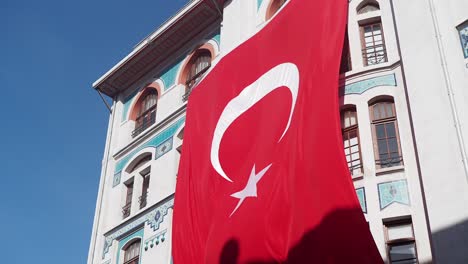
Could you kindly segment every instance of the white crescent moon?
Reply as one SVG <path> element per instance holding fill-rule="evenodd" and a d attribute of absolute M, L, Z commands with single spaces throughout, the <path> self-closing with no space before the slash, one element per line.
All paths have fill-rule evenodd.
<path fill-rule="evenodd" d="M 296 102 L 299 86 L 299 71 L 296 65 L 291 63 L 284 63 L 278 65 L 271 69 L 254 82 L 242 90 L 242 92 L 228 103 L 222 113 L 215 128 L 211 149 L 211 162 L 214 169 L 225 179 L 230 182 L 233 182 L 226 174 L 222 168 L 220 163 L 219 156 L 220 143 L 224 134 L 230 125 L 240 116 L 264 97 L 276 89 L 285 86 L 290 90 L 292 98 L 291 110 L 288 122 L 282 135 L 278 142 L 281 140 L 287 131 L 290 125 Z"/>

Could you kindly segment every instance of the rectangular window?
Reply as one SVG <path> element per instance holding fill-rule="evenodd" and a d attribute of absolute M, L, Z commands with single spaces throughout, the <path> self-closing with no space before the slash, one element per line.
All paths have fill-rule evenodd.
<path fill-rule="evenodd" d="M 344 150 L 349 169 L 352 176 L 359 175 L 362 171 L 362 167 L 360 155 L 359 143 L 358 132 L 358 128 L 356 127 L 349 130 L 343 131 L 343 136 Z"/>
<path fill-rule="evenodd" d="M 358 175 L 362 173 L 362 165 L 360 153 L 359 138 L 359 134 L 357 118 L 357 113 L 355 108 L 350 108 L 341 112 L 341 122 L 343 142 L 345 155 L 351 175 L 354 176 Z"/>
<path fill-rule="evenodd" d="M 390 101 L 381 101 L 370 106 L 370 111 L 373 128 L 376 163 L 377 168 L 385 168 L 402 165 L 403 163 L 397 127 L 397 120 L 394 105 L 394 103 Z"/>
<path fill-rule="evenodd" d="M 387 253 L 391 264 L 418 264 L 417 256 L 417 252 L 412 222 L 411 219 L 405 219 L 403 220 L 393 221 L 385 224 L 385 235 L 387 247 Z"/>
<path fill-rule="evenodd" d="M 387 54 L 384 39 L 382 25 L 380 21 L 379 22 L 362 25 L 360 28 L 361 33 L 362 49 L 363 59 L 365 67 L 366 66 L 379 64 L 387 61 Z"/>
<path fill-rule="evenodd" d="M 140 209 L 145 207 L 147 204 L 147 200 L 149 187 L 150 179 L 150 175 L 148 172 L 147 174 L 143 176 L 142 194 L 141 195 L 139 199 L 140 207 Z"/>
<path fill-rule="evenodd" d="M 133 185 L 134 187 L 133 180 L 132 182 L 125 184 L 127 189 L 126 192 L 125 204 L 122 208 L 123 219 L 129 216 L 131 211 L 132 198 L 133 194 Z"/>
<path fill-rule="evenodd" d="M 468 58 L 468 20 L 466 21 L 457 27 L 458 31 L 459 31 L 459 35 L 463 52 L 464 56 L 464 58 Z"/>

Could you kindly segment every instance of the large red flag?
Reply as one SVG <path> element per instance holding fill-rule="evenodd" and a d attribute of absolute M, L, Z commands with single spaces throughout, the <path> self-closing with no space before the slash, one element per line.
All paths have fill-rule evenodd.
<path fill-rule="evenodd" d="M 184 141 L 176 188 L 173 228 L 173 255 L 175 264 L 202 263 L 383 263 L 381 259 L 359 205 L 343 153 L 338 112 L 338 74 L 347 14 L 347 0 L 290 0 L 283 8 L 261 31 L 224 57 L 194 90 L 190 97 L 184 134 Z"/>

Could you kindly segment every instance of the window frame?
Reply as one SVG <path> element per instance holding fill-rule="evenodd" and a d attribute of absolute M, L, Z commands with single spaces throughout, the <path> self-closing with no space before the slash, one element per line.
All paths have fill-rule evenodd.
<path fill-rule="evenodd" d="M 347 161 L 347 165 L 351 175 L 352 180 L 353 179 L 358 179 L 362 177 L 364 172 L 363 173 L 364 168 L 362 158 L 361 143 L 360 139 L 359 126 L 359 122 L 357 114 L 357 110 L 355 106 L 344 107 L 340 112 L 340 115 L 341 131 L 343 143 L 344 150 L 345 150 L 344 141 L 345 141 L 344 133 L 348 133 L 354 130 L 356 131 L 357 144 L 358 148 L 360 167 L 360 172 L 355 175 L 354 175 L 349 166 L 349 164 L 352 160 L 349 162 L 346 160 Z M 348 127 L 344 127 L 343 119 L 343 115 L 348 112 L 351 112 L 352 110 L 355 114 L 356 124 Z M 350 141 L 349 137 L 345 140 L 349 141 Z M 345 159 L 347 155 L 345 152 Z M 350 160 L 351 158 L 351 153 L 350 155 Z"/>
<path fill-rule="evenodd" d="M 135 137 L 156 123 L 156 118 L 158 102 L 159 93 L 156 89 L 150 88 L 146 88 L 143 92 L 142 97 L 138 100 L 137 104 L 139 104 L 138 112 L 137 112 L 135 120 L 135 127 L 132 133 L 132 137 Z M 146 101 L 154 99 L 154 104 L 148 107 L 148 109 L 144 109 Z M 154 96 L 154 98 L 148 98 L 151 96 Z"/>
<path fill-rule="evenodd" d="M 142 184 L 142 189 L 141 194 L 139 197 L 139 208 L 142 209 L 147 206 L 149 189 L 150 185 L 151 175 L 151 171 L 149 167 L 149 170 L 144 170 L 140 173 L 143 179 Z"/>
<path fill-rule="evenodd" d="M 286 3 L 289 0 L 271 0 L 267 8 L 265 16 L 265 21 L 267 21 L 271 19 Z"/>
<path fill-rule="evenodd" d="M 402 150 L 401 145 L 401 140 L 400 136 L 398 123 L 398 119 L 396 111 L 395 103 L 393 99 L 385 98 L 387 99 L 376 100 L 370 103 L 369 104 L 369 109 L 371 125 L 372 133 L 373 144 L 374 154 L 374 163 L 377 170 L 391 169 L 400 166 L 404 166 L 404 162 Z M 380 160 L 380 153 L 378 143 L 379 138 L 378 138 L 376 126 L 380 124 L 387 124 L 393 122 L 395 129 L 395 138 L 397 142 L 398 154 L 400 159 L 399 164 L 391 166 L 382 167 L 382 164 L 378 163 Z M 375 119 L 373 107 L 380 103 L 391 103 L 392 109 L 394 116 L 377 119 Z M 389 152 L 388 142 L 388 138 L 386 136 L 387 148 L 387 154 L 389 155 L 393 152 Z"/>
<path fill-rule="evenodd" d="M 373 19 L 364 23 L 360 23 L 359 26 L 361 45 L 361 51 L 363 62 L 364 67 L 376 65 L 388 62 L 388 57 L 385 38 L 382 21 L 381 21 L 380 17 L 377 19 Z M 365 27 L 369 26 L 373 26 L 378 25 L 376 24 L 380 25 L 381 36 L 382 40 L 382 44 L 378 45 L 375 45 L 375 36 L 377 35 L 372 34 L 372 41 L 373 45 L 369 47 L 366 47 L 365 36 Z M 374 50 L 370 53 L 374 53 L 376 58 L 375 60 L 377 61 L 377 55 L 378 51 L 376 51 L 376 47 L 379 47 L 377 46 L 382 46 L 383 57 L 383 61 L 378 62 L 370 64 L 369 63 L 369 58 L 367 50 L 369 49 L 373 49 Z"/>
<path fill-rule="evenodd" d="M 139 238 L 134 240 L 123 248 L 123 264 L 137 264 L 140 262 L 141 252 L 142 241 L 141 238 Z M 134 252 L 137 252 L 137 255 L 132 257 L 131 259 L 127 259 L 126 261 L 127 255 L 128 253 L 129 255 L 130 248 L 137 243 L 139 244 L 136 251 Z M 136 249 L 131 249 L 134 250 Z"/>
<path fill-rule="evenodd" d="M 134 183 L 135 183 L 133 178 L 130 179 L 130 180 L 125 183 L 124 184 L 125 188 L 124 204 L 122 207 L 122 218 L 125 219 L 131 216 L 131 209 L 133 201 L 134 187 L 135 189 Z"/>
<path fill-rule="evenodd" d="M 192 90 L 199 82 L 207 71 L 211 68 L 212 64 L 213 56 L 212 52 L 208 49 L 204 48 L 199 48 L 201 49 L 196 50 L 185 67 L 186 68 L 184 86 L 185 84 L 185 93 L 183 96 L 183 101 L 187 101 L 190 94 Z M 192 75 L 192 67 L 196 67 L 197 60 L 201 58 L 204 55 L 208 55 L 209 60 L 208 61 L 208 66 L 204 67 L 197 72 Z"/>
<path fill-rule="evenodd" d="M 402 219 L 385 222 L 383 224 L 384 230 L 384 234 L 386 249 L 386 253 L 388 258 L 389 264 L 393 264 L 392 263 L 390 252 L 391 247 L 414 243 L 416 262 L 416 264 L 420 263 L 419 262 L 417 246 L 415 236 L 414 230 L 414 226 L 411 218 L 404 218 Z M 411 226 L 412 236 L 410 237 L 395 239 L 391 240 L 390 241 L 388 232 L 391 227 L 404 225 L 406 224 L 410 224 Z"/>

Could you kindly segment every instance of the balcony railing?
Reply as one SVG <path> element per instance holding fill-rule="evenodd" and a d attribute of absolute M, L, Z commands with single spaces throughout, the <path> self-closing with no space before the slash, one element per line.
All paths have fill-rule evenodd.
<path fill-rule="evenodd" d="M 135 129 L 132 132 L 132 137 L 136 136 L 149 127 L 153 124 L 155 123 L 156 111 L 156 106 L 152 108 L 151 108 L 144 113 L 139 117 L 137 118 L 136 123 Z"/>
<path fill-rule="evenodd" d="M 377 166 L 381 168 L 387 168 L 391 167 L 398 166 L 402 165 L 403 160 L 402 156 L 398 156 L 396 157 L 392 157 L 384 159 L 377 160 L 375 161 Z"/>
<path fill-rule="evenodd" d="M 350 166 L 348 162 L 348 167 L 350 171 L 350 173 L 353 177 L 357 175 L 360 175 L 362 172 L 362 164 L 358 164 Z"/>
<path fill-rule="evenodd" d="M 129 203 L 125 205 L 122 208 L 122 212 L 123 218 L 125 218 L 129 216 L 131 211 L 131 203 Z"/>
<path fill-rule="evenodd" d="M 378 64 L 383 63 L 388 61 L 387 55 L 386 48 L 384 44 L 380 44 L 380 45 L 371 46 L 367 47 L 362 50 L 363 59 L 365 66 L 375 65 Z"/>
<path fill-rule="evenodd" d="M 200 81 L 203 74 L 209 69 L 211 65 L 209 65 L 203 69 L 192 77 L 187 80 L 186 83 L 186 87 L 187 85 L 186 91 L 182 98 L 184 102 L 188 100 L 189 97 L 194 86 Z"/>
<path fill-rule="evenodd" d="M 143 194 L 139 197 L 139 199 L 140 209 L 144 208 L 147 204 L 147 202 L 148 192 L 147 192 Z"/>

